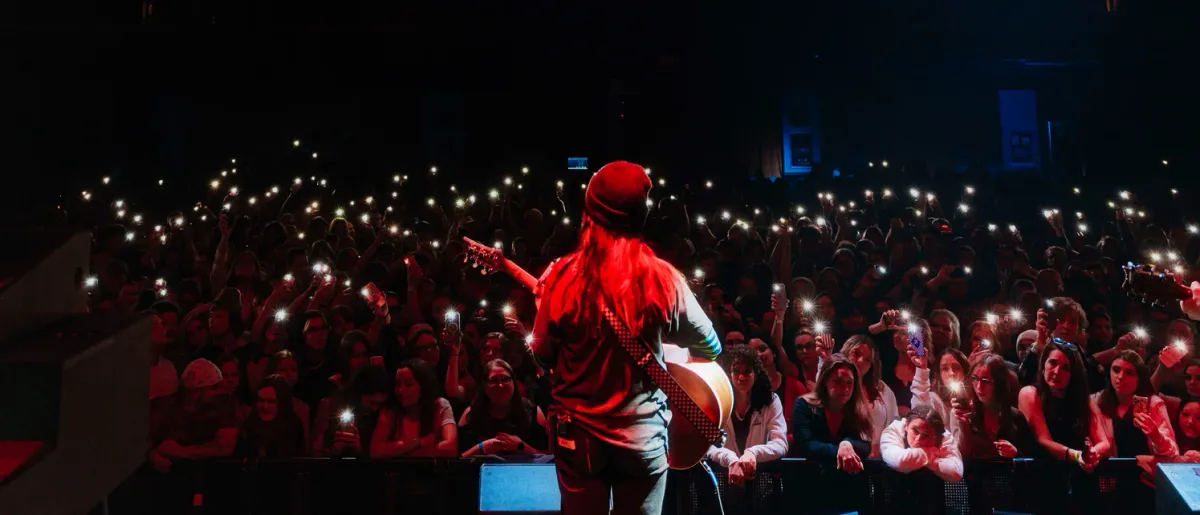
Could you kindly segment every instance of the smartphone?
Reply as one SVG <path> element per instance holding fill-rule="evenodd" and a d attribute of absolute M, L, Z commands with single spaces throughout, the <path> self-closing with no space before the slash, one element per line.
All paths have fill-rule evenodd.
<path fill-rule="evenodd" d="M 373 307 L 380 308 L 386 305 L 386 298 L 381 293 L 377 286 L 372 282 L 370 282 L 362 288 L 362 293 L 367 300 Z"/>
<path fill-rule="evenodd" d="M 444 318 L 447 330 L 453 332 L 457 332 L 460 326 L 459 317 L 459 313 L 453 309 L 448 309 L 445 313 Z"/>
<path fill-rule="evenodd" d="M 1133 399 L 1132 410 L 1133 408 L 1134 415 L 1141 414 L 1149 414 L 1149 401 L 1148 397 L 1135 395 Z"/>
<path fill-rule="evenodd" d="M 1188 348 L 1184 345 L 1176 343 L 1168 346 L 1161 351 L 1160 356 L 1160 362 L 1165 366 L 1169 368 L 1175 367 L 1188 353 Z M 1141 343 L 1142 339 L 1138 341 Z"/>
<path fill-rule="evenodd" d="M 910 326 L 909 333 L 909 343 L 914 349 L 918 357 L 924 357 L 926 353 L 923 346 L 923 342 L 919 331 L 914 331 Z"/>

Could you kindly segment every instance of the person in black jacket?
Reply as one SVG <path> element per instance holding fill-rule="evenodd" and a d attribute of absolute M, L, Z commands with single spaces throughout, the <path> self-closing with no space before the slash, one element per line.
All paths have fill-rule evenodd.
<path fill-rule="evenodd" d="M 835 461 L 838 468 L 850 473 L 860 472 L 863 467 L 861 460 L 870 454 L 871 444 L 863 439 L 863 435 L 869 424 L 868 419 L 857 408 L 860 393 L 857 388 L 858 380 L 856 367 L 839 353 L 824 363 L 818 374 L 815 390 L 797 399 L 793 407 L 793 436 L 792 455 L 824 461 Z"/>
<path fill-rule="evenodd" d="M 304 430 L 300 418 L 292 411 L 291 390 L 287 382 L 279 375 L 271 375 L 264 379 L 257 389 L 255 406 L 241 428 L 237 446 L 237 455 L 249 458 L 286 458 L 303 456 L 306 450 Z"/>

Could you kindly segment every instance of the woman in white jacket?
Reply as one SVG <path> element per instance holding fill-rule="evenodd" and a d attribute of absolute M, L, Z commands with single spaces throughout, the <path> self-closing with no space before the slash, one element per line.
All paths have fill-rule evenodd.
<path fill-rule="evenodd" d="M 928 407 L 917 407 L 912 409 L 905 418 L 894 422 L 882 433 L 880 446 L 882 458 L 889 467 L 901 473 L 909 473 L 926 467 L 945 481 L 958 481 L 962 479 L 963 471 L 963 463 L 956 443 L 951 433 L 946 429 L 943 421 L 936 411 Z"/>
<path fill-rule="evenodd" d="M 729 483 L 737 485 L 743 484 L 745 480 L 753 478 L 758 463 L 782 458 L 788 454 L 787 425 L 780 399 L 772 392 L 769 378 L 757 353 L 748 346 L 739 345 L 726 348 L 721 357 L 721 364 L 730 377 L 734 392 L 733 414 L 723 426 L 727 437 L 724 447 L 711 447 L 706 457 L 728 470 Z"/>

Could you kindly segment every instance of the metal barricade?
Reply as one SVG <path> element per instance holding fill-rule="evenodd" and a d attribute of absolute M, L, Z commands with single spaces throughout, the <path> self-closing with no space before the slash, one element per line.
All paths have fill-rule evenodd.
<path fill-rule="evenodd" d="M 714 466 L 726 515 L 846 513 L 991 513 L 995 510 L 1020 513 L 1059 513 L 1083 508 L 1090 513 L 1144 513 L 1153 511 L 1153 491 L 1143 480 L 1135 459 L 1106 459 L 1089 475 L 1068 462 L 1022 459 L 966 462 L 963 481 L 945 483 L 927 470 L 903 475 L 887 468 L 880 460 L 865 460 L 863 473 L 850 475 L 813 461 L 789 458 L 760 464 L 755 478 L 739 486 L 729 484 L 726 471 Z M 175 463 L 168 475 L 146 470 L 155 480 L 139 484 L 154 485 L 152 513 L 277 515 L 405 513 L 419 507 L 423 513 L 452 514 L 478 512 L 480 466 L 487 459 L 403 460 L 378 461 L 349 459 L 307 458 L 286 460 L 225 460 Z M 716 512 L 717 504 L 710 478 L 698 470 L 670 472 L 666 506 L 676 515 L 707 515 Z"/>

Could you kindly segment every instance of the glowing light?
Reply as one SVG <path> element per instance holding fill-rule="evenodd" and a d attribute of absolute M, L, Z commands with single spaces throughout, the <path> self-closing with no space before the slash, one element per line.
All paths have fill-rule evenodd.
<path fill-rule="evenodd" d="M 796 206 L 796 210 L 797 214 L 801 215 L 805 214 L 806 210 L 803 206 Z"/>
<path fill-rule="evenodd" d="M 455 201 L 455 207 L 457 208 L 461 208 L 465 207 L 466 203 L 464 199 L 458 197 Z"/>
<path fill-rule="evenodd" d="M 215 179 L 210 182 L 210 185 L 211 189 L 218 189 L 220 186 L 220 181 Z"/>
<path fill-rule="evenodd" d="M 115 214 L 116 218 L 122 218 L 125 216 L 126 212 L 125 210 L 117 210 Z"/>
<path fill-rule="evenodd" d="M 98 277 L 93 275 L 94 276 L 89 276 L 84 280 L 84 285 L 89 288 L 95 287 L 98 283 Z"/>
<path fill-rule="evenodd" d="M 975 194 L 975 189 L 971 186 L 966 186 L 965 189 L 966 194 L 971 195 Z"/>
<path fill-rule="evenodd" d="M 918 189 L 914 188 L 910 188 L 909 193 L 912 198 L 917 199 L 920 197 L 920 193 Z"/>
<path fill-rule="evenodd" d="M 426 202 L 428 206 L 433 207 L 436 203 L 435 199 L 431 197 L 429 198 L 428 198 Z"/>
<path fill-rule="evenodd" d="M 658 185 L 661 186 L 665 186 L 665 182 L 666 182 L 664 178 L 660 178 L 658 181 Z"/>
<path fill-rule="evenodd" d="M 802 308 L 804 312 L 812 312 L 815 308 L 814 303 L 810 300 L 802 300 Z"/>
<path fill-rule="evenodd" d="M 142 221 L 142 215 L 138 214 L 135 214 L 132 218 L 133 223 L 136 225 L 140 225 Z"/>
<path fill-rule="evenodd" d="M 313 152 L 311 155 L 312 159 L 316 159 L 318 157 L 318 153 L 317 152 Z"/>
<path fill-rule="evenodd" d="M 491 189 L 488 194 L 490 199 L 497 199 L 499 196 L 499 192 L 495 189 Z"/>
<path fill-rule="evenodd" d="M 968 213 L 970 209 L 968 205 L 966 204 L 960 204 L 958 207 L 959 210 L 964 213 Z"/>
<path fill-rule="evenodd" d="M 924 266 L 921 266 L 920 269 L 920 273 L 923 275 L 927 275 L 929 274 L 929 270 L 928 267 Z"/>
<path fill-rule="evenodd" d="M 1129 200 L 1131 194 L 1127 191 L 1120 191 L 1119 193 L 1119 197 L 1123 200 Z"/>
<path fill-rule="evenodd" d="M 299 141 L 301 140 L 295 139 L 297 140 L 293 140 L 292 145 L 293 143 L 293 147 L 299 147 L 301 142 Z"/>
<path fill-rule="evenodd" d="M 911 317 L 911 313 L 907 310 L 902 310 L 901 309 L 900 314 L 902 320 L 909 320 Z"/>
<path fill-rule="evenodd" d="M 970 275 L 974 272 L 973 271 L 972 267 L 968 266 L 964 266 L 964 272 L 966 275 Z"/>
<path fill-rule="evenodd" d="M 886 198 L 891 197 L 893 194 L 891 189 L 885 188 L 883 191 L 883 196 Z"/>
<path fill-rule="evenodd" d="M 926 198 L 928 202 L 932 202 L 935 198 L 935 195 L 932 193 L 927 193 L 926 196 Z"/>
<path fill-rule="evenodd" d="M 1192 234 L 1196 234 L 1200 231 L 1200 227 L 1194 224 L 1187 226 L 1187 231 Z"/>
<path fill-rule="evenodd" d="M 391 225 L 389 228 L 389 232 L 392 234 L 396 234 L 399 230 L 398 226 L 396 225 Z"/>
<path fill-rule="evenodd" d="M 496 249 L 503 249 L 504 245 L 501 241 L 495 241 L 492 246 Z"/>
<path fill-rule="evenodd" d="M 374 203 L 374 198 L 373 196 L 369 196 L 365 198 L 364 201 L 366 204 L 370 205 Z"/>
<path fill-rule="evenodd" d="M 1115 202 L 1111 201 L 1108 201 L 1107 204 L 1109 208 L 1115 208 L 1116 206 Z"/>
<path fill-rule="evenodd" d="M 1053 214 L 1051 210 L 1043 210 L 1042 213 L 1045 218 L 1051 218 L 1051 217 Z"/>
<path fill-rule="evenodd" d="M 1161 253 L 1157 252 L 1151 252 L 1149 256 L 1151 261 L 1154 262 L 1161 261 L 1162 257 Z"/>
<path fill-rule="evenodd" d="M 999 319 L 998 315 L 989 312 L 985 314 L 985 321 L 990 324 L 996 324 Z"/>
<path fill-rule="evenodd" d="M 961 381 L 948 381 L 947 386 L 950 391 L 956 393 L 961 393 L 963 390 L 963 385 Z"/>
<path fill-rule="evenodd" d="M 991 340 L 985 338 L 981 340 L 981 345 L 980 343 L 981 348 L 986 349 L 990 347 L 991 345 Z"/>
<path fill-rule="evenodd" d="M 294 185 L 300 185 L 302 184 L 302 180 L 300 177 L 296 177 L 293 182 Z"/>
<path fill-rule="evenodd" d="M 828 327 L 826 323 L 818 321 L 814 323 L 813 328 L 816 333 L 821 334 L 825 333 L 827 331 Z"/>
<path fill-rule="evenodd" d="M 1024 320 L 1024 316 L 1022 312 L 1021 312 L 1016 308 L 1011 308 L 1009 314 L 1010 318 L 1015 321 L 1020 322 Z"/>
<path fill-rule="evenodd" d="M 647 168 L 644 169 L 646 175 L 650 175 L 651 173 L 651 169 L 647 167 Z"/>
<path fill-rule="evenodd" d="M 1085 224 L 1081 223 L 1078 225 L 1078 229 L 1081 234 L 1086 234 L 1088 230 L 1088 226 Z"/>
<path fill-rule="evenodd" d="M 279 308 L 281 309 L 276 310 L 274 314 L 274 320 L 277 322 L 285 322 L 288 318 L 288 313 L 287 309 Z"/>
<path fill-rule="evenodd" d="M 106 176 L 105 176 L 103 177 L 102 178 L 102 184 L 106 185 L 110 183 L 110 177 Z"/>
<path fill-rule="evenodd" d="M 502 305 L 501 310 L 502 314 L 505 315 L 510 315 L 512 314 L 514 309 L 511 305 L 511 304 L 505 303 L 507 304 Z"/>
<path fill-rule="evenodd" d="M 511 177 L 505 177 L 503 181 L 503 183 L 507 186 L 509 186 L 513 184 Z"/>
<path fill-rule="evenodd" d="M 816 220 L 817 225 L 822 227 L 826 225 L 826 219 L 823 217 L 818 217 Z"/>
<path fill-rule="evenodd" d="M 369 214 L 365 213 L 364 213 L 360 215 L 360 219 L 361 223 L 365 224 L 369 223 L 370 218 Z"/>
<path fill-rule="evenodd" d="M 353 423 L 354 419 L 354 412 L 350 409 L 346 409 L 339 414 L 339 419 L 342 424 L 348 424 Z"/>
<path fill-rule="evenodd" d="M 527 167 L 522 167 L 521 170 L 522 174 L 528 174 L 529 172 L 529 168 Z"/>
<path fill-rule="evenodd" d="M 1172 250 L 1167 252 L 1167 258 L 1172 261 L 1174 261 L 1178 260 L 1179 256 L 1178 255 L 1175 251 Z"/>
<path fill-rule="evenodd" d="M 343 217 L 345 213 L 344 209 L 339 207 L 335 209 L 335 214 L 338 218 Z"/>
<path fill-rule="evenodd" d="M 1015 233 L 1017 232 L 1017 228 L 1015 225 L 1011 224 L 1007 226 L 1010 233 Z"/>
<path fill-rule="evenodd" d="M 731 215 L 729 211 L 722 211 L 721 216 L 722 220 L 728 221 L 730 219 Z"/>
<path fill-rule="evenodd" d="M 158 185 L 161 186 L 164 184 L 164 180 L 163 179 L 159 179 L 158 181 Z"/>
<path fill-rule="evenodd" d="M 887 167 L 889 166 L 888 161 L 884 160 L 886 161 L 882 161 L 881 165 L 886 168 Z"/>
<path fill-rule="evenodd" d="M 401 176 L 398 174 L 397 174 L 393 176 L 393 182 L 397 183 L 401 182 Z"/>
<path fill-rule="evenodd" d="M 135 237 L 135 233 L 133 232 L 127 232 L 125 237 L 127 241 L 133 241 Z"/>
<path fill-rule="evenodd" d="M 693 272 L 693 275 L 695 279 L 702 279 L 705 275 L 703 270 L 700 268 L 695 268 Z"/>
<path fill-rule="evenodd" d="M 705 183 L 706 188 L 711 189 L 713 186 L 713 182 L 710 180 Z"/>
<path fill-rule="evenodd" d="M 707 222 L 704 216 L 701 215 L 696 217 L 696 221 L 698 225 L 703 225 Z"/>
<path fill-rule="evenodd" d="M 430 168 L 430 174 L 436 175 L 436 174 L 438 171 L 437 167 L 435 166 L 434 166 Z"/>
<path fill-rule="evenodd" d="M 1148 336 L 1148 332 L 1145 328 L 1141 327 L 1135 327 L 1133 330 L 1134 335 L 1140 339 L 1146 339 Z"/>
<path fill-rule="evenodd" d="M 299 234 L 298 232 L 298 238 L 302 240 L 305 239 L 305 234 L 304 232 L 300 232 Z"/>
<path fill-rule="evenodd" d="M 562 220 L 563 225 L 570 225 L 570 218 L 568 217 L 564 217 Z"/>

